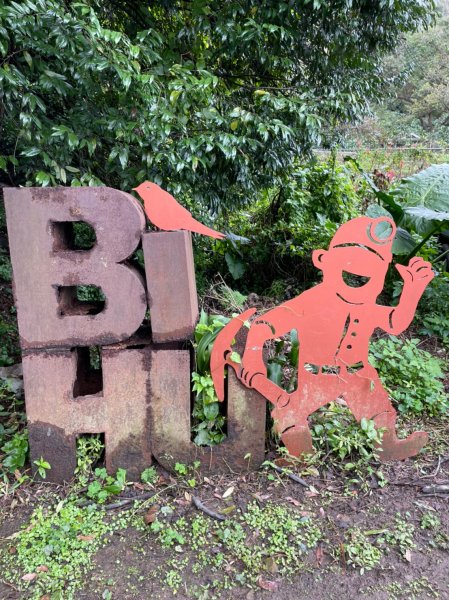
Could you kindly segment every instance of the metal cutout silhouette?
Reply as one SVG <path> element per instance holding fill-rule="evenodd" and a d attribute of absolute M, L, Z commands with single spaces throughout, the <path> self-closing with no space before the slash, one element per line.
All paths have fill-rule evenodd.
<path fill-rule="evenodd" d="M 174 197 L 154 183 L 147 181 L 132 189 L 134 189 L 144 201 L 144 210 L 149 220 L 159 229 L 168 231 L 185 230 L 204 235 L 217 239 L 223 239 L 225 235 L 210 228 L 195 220 L 189 211 L 178 203 Z"/>
<path fill-rule="evenodd" d="M 324 405 L 339 398 L 343 399 L 358 422 L 364 417 L 374 420 L 376 427 L 385 428 L 380 455 L 381 460 L 401 460 L 417 454 L 427 441 L 428 435 L 424 432 L 416 432 L 404 439 L 398 439 L 395 431 L 396 413 L 375 369 L 368 361 L 369 339 L 376 328 L 395 335 L 404 331 L 410 325 L 420 298 L 434 275 L 429 263 L 418 257 L 412 258 L 407 266 L 395 265 L 405 284 L 397 307 L 383 306 L 375 303 L 383 288 L 388 267 L 392 260 L 392 244 L 396 230 L 394 222 L 386 217 L 376 218 L 358 217 L 342 225 L 332 239 L 328 250 L 315 250 L 312 257 L 313 263 L 323 274 L 323 282 L 256 318 L 250 323 L 243 355 L 239 364 L 232 360 L 232 342 L 241 328 L 256 313 L 255 309 L 248 310 L 231 321 L 217 336 L 211 356 L 211 371 L 218 398 L 224 400 L 224 371 L 226 365 L 232 366 L 243 385 L 256 390 L 274 405 L 272 412 L 275 428 L 291 456 L 298 457 L 313 450 L 311 433 L 308 424 L 307 417 Z M 267 369 L 263 359 L 263 343 L 288 334 L 292 329 L 297 329 L 299 341 L 298 382 L 296 391 L 288 393 L 267 378 Z M 354 287 L 354 281 L 361 277 L 361 285 Z"/>

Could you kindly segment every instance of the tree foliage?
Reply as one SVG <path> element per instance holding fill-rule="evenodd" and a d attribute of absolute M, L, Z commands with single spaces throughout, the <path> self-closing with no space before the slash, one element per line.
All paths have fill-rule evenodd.
<path fill-rule="evenodd" d="M 105 184 L 128 190 L 146 178 L 160 183 L 184 200 L 188 198 L 215 209 L 221 204 L 229 206 L 246 203 L 258 189 L 282 183 L 295 159 L 321 142 L 324 128 L 355 119 L 366 110 L 368 98 L 380 98 L 384 77 L 380 57 L 395 47 L 401 35 L 432 23 L 435 0 L 301 0 L 157 1 L 151 2 L 86 0 L 79 2 L 52 0 L 0 0 L 0 165 L 11 184 L 58 185 Z"/>

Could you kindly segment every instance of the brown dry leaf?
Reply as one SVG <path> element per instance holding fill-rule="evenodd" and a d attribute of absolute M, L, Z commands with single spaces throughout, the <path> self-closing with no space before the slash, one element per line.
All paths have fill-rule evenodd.
<path fill-rule="evenodd" d="M 324 556 L 324 552 L 322 546 L 318 546 L 316 550 L 316 558 L 318 566 L 321 566 L 323 561 Z"/>
<path fill-rule="evenodd" d="M 259 587 L 265 590 L 273 592 L 277 591 L 279 587 L 278 583 L 274 581 L 265 580 L 261 575 L 257 580 L 257 585 L 258 583 Z"/>
<path fill-rule="evenodd" d="M 309 490 L 305 490 L 304 494 L 305 496 L 310 498 L 318 496 L 319 494 L 312 485 Z"/>
<path fill-rule="evenodd" d="M 38 572 L 48 572 L 49 569 L 48 568 L 46 565 L 41 565 L 36 568 L 37 573 Z"/>
<path fill-rule="evenodd" d="M 145 485 L 144 485 L 140 483 L 136 482 L 132 485 L 134 485 L 134 487 L 140 490 L 146 490 Z"/>
<path fill-rule="evenodd" d="M 406 549 L 405 553 L 404 554 L 404 558 L 409 562 L 413 561 L 412 560 L 412 557 L 410 549 Z"/>
<path fill-rule="evenodd" d="M 39 600 L 51 600 L 51 599 L 50 595 L 46 594 L 47 595 L 41 596 Z"/>
<path fill-rule="evenodd" d="M 286 500 L 295 506 L 298 507 L 301 505 L 301 502 L 297 500 L 292 497 L 289 496 L 285 498 Z"/>
<path fill-rule="evenodd" d="M 261 494 L 256 492 L 256 493 L 253 494 L 253 498 L 254 496 L 259 502 L 263 502 L 271 497 L 271 494 Z"/>
<path fill-rule="evenodd" d="M 147 512 L 144 517 L 144 521 L 146 525 L 149 525 L 155 521 L 157 517 L 157 515 L 159 511 L 159 506 L 157 505 L 153 505 Z"/>
<path fill-rule="evenodd" d="M 230 486 L 223 494 L 222 497 L 223 499 L 227 498 L 232 495 L 235 489 L 234 486 Z"/>
<path fill-rule="evenodd" d="M 30 582 L 34 580 L 37 576 L 37 574 L 35 573 L 28 573 L 21 577 L 22 581 Z"/>
<path fill-rule="evenodd" d="M 77 538 L 78 539 L 82 541 L 91 541 L 96 538 L 95 537 L 94 535 L 78 535 Z"/>
<path fill-rule="evenodd" d="M 185 492 L 184 496 L 186 501 L 190 503 L 192 500 L 192 495 L 190 493 L 186 492 Z"/>
<path fill-rule="evenodd" d="M 8 550 L 9 554 L 16 554 L 17 552 L 17 548 L 13 546 L 10 546 Z"/>
<path fill-rule="evenodd" d="M 210 484 L 212 484 L 212 482 L 208 477 L 204 477 L 203 479 L 205 483 Z"/>

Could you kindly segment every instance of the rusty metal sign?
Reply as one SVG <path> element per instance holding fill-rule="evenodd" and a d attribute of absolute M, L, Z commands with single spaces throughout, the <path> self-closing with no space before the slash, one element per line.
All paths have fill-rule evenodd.
<path fill-rule="evenodd" d="M 307 417 L 335 398 L 346 403 L 356 419 L 373 418 L 377 426 L 385 429 L 381 451 L 382 459 L 402 459 L 417 453 L 428 440 L 423 431 L 399 441 L 395 433 L 396 414 L 374 368 L 368 362 L 368 342 L 376 327 L 395 335 L 405 330 L 412 320 L 419 299 L 433 276 L 430 264 L 417 257 L 406 266 L 396 265 L 404 281 L 403 293 L 396 308 L 377 304 L 392 257 L 391 249 L 396 227 L 390 219 L 361 217 L 342 225 L 333 237 L 328 250 L 314 250 L 313 263 L 324 274 L 322 283 L 260 316 L 252 308 L 229 322 L 219 333 L 211 355 L 211 371 L 219 400 L 227 399 L 227 439 L 215 448 L 202 449 L 191 442 L 191 385 L 192 357 L 188 342 L 194 332 L 198 311 L 191 233 L 196 232 L 219 239 L 224 235 L 197 222 L 171 195 L 148 181 L 136 188 L 143 200 L 147 217 L 162 231 L 145 231 L 145 214 L 140 203 L 128 194 L 108 188 L 37 188 L 5 189 L 5 201 L 21 347 L 23 355 L 25 395 L 32 461 L 43 456 L 53 465 L 48 479 L 60 482 L 71 478 L 76 464 L 76 439 L 81 434 L 104 433 L 107 469 L 126 468 L 133 479 L 155 458 L 166 467 L 198 459 L 206 469 L 258 467 L 264 459 L 265 399 L 270 401 L 276 429 L 291 455 L 298 456 L 313 449 Z M 298 386 L 289 393 L 268 379 L 263 346 L 295 329 L 299 337 Z M 75 233 L 79 223 L 89 224 L 96 236 L 90 249 L 77 247 Z M 104 299 L 93 304 L 79 296 L 81 286 L 98 286 Z M 141 242 L 146 276 L 127 260 Z M 95 347 L 102 367 L 92 371 L 89 355 Z M 141 326 L 149 308 L 151 327 Z M 233 370 L 225 380 L 225 366 Z M 234 360 L 241 350 L 241 363 Z"/>
<path fill-rule="evenodd" d="M 404 331 L 411 323 L 419 300 L 434 275 L 429 263 L 418 257 L 413 258 L 407 266 L 396 265 L 404 283 L 399 304 L 394 307 L 379 305 L 377 300 L 383 289 L 387 270 L 392 260 L 392 244 L 396 231 L 394 222 L 388 218 L 358 217 L 342 225 L 332 239 L 328 250 L 314 250 L 312 259 L 314 264 L 323 274 L 323 282 L 260 316 L 254 316 L 255 310 L 251 309 L 230 321 L 218 335 L 211 355 L 211 369 L 216 391 L 220 401 L 224 398 L 224 366 L 230 366 L 244 385 L 257 391 L 271 403 L 275 429 L 291 455 L 296 457 L 313 450 L 311 433 L 308 424 L 308 417 L 323 405 L 338 399 L 345 403 L 358 421 L 364 417 L 374 420 L 376 426 L 385 429 L 380 454 L 382 460 L 403 459 L 417 454 L 429 439 L 425 432 L 415 432 L 405 439 L 398 439 L 395 431 L 396 413 L 375 369 L 368 361 L 369 340 L 376 328 L 395 335 Z M 299 340 L 297 387 L 292 393 L 286 391 L 268 379 L 264 355 L 264 344 L 291 332 L 296 329 Z M 249 328 L 241 362 L 233 361 L 232 342 L 245 324 Z"/>

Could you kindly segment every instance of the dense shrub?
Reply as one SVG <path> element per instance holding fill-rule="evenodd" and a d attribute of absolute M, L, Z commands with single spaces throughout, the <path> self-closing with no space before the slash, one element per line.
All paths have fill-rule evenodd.
<path fill-rule="evenodd" d="M 444 389 L 443 381 L 444 377 L 443 362 L 434 356 L 418 347 L 419 340 L 403 340 L 393 337 L 389 337 L 377 341 L 371 345 L 371 354 L 370 361 L 377 370 L 382 381 L 400 411 L 404 413 L 427 413 L 433 415 L 446 412 L 449 407 L 449 398 Z"/>
<path fill-rule="evenodd" d="M 251 209 L 233 212 L 223 217 L 221 228 L 248 239 L 246 244 L 230 239 L 216 242 L 212 252 L 209 240 L 200 240 L 197 249 L 197 265 L 201 284 L 219 272 L 231 282 L 231 286 L 246 292 L 263 292 L 275 296 L 283 296 L 287 285 L 293 288 L 293 293 L 310 285 L 319 275 L 309 259 L 313 248 L 326 247 L 339 224 L 357 215 L 360 202 L 348 167 L 336 163 L 333 157 L 328 162 L 314 162 L 296 169 L 293 177 L 287 181 L 283 187 L 265 191 Z"/>

